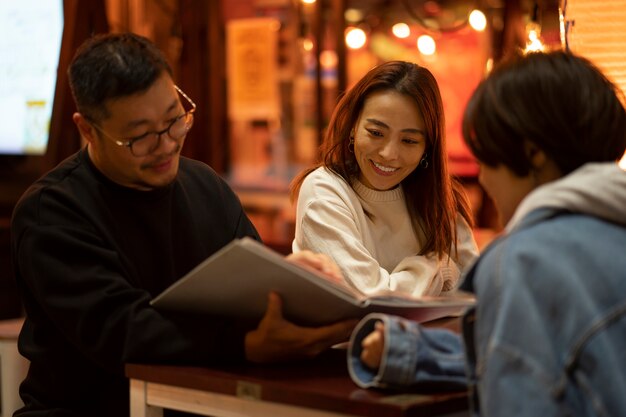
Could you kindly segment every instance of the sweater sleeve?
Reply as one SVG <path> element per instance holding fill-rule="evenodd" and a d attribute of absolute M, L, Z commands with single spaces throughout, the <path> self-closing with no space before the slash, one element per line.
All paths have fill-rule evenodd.
<path fill-rule="evenodd" d="M 416 294 L 421 295 L 435 277 L 438 265 L 436 260 L 418 256 L 405 259 L 401 268 L 391 273 L 384 269 L 370 251 L 366 248 L 362 234 L 358 228 L 351 208 L 340 201 L 324 200 L 312 200 L 306 208 L 305 212 L 299 219 L 293 247 L 294 252 L 304 250 L 327 254 L 337 263 L 347 282 L 359 291 L 368 295 L 388 291 L 397 291 L 409 294 Z"/>
<path fill-rule="evenodd" d="M 365 223 L 363 210 L 355 196 L 351 196 L 349 190 L 343 190 L 331 183 L 321 184 L 310 184 L 304 183 L 299 197 L 296 230 L 293 246 L 293 251 L 308 250 L 329 255 L 339 266 L 347 282 L 361 292 L 370 295 L 381 292 L 392 291 L 415 296 L 430 295 L 439 295 L 443 292 L 456 288 L 464 263 L 476 256 L 477 250 L 471 231 L 466 222 L 458 222 L 458 257 L 440 260 L 435 256 L 425 256 L 417 255 L 409 256 L 400 261 L 393 270 L 389 271 L 382 267 L 374 254 L 366 247 L 364 232 L 361 225 Z M 384 246 L 384 242 L 376 243 Z"/>
<path fill-rule="evenodd" d="M 397 291 L 404 292 L 417 296 L 424 295 L 440 295 L 457 289 L 460 277 L 465 270 L 478 257 L 478 249 L 470 227 L 460 214 L 457 219 L 457 247 L 455 253 L 453 249 L 452 256 L 440 260 L 433 254 L 425 256 L 417 255 L 404 258 L 391 273 L 390 277 L 395 283 Z M 428 279 L 416 280 L 415 277 L 431 277 Z"/>

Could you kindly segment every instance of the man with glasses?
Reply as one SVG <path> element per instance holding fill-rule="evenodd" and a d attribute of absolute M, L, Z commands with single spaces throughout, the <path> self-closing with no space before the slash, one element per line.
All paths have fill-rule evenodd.
<path fill-rule="evenodd" d="M 77 109 L 73 119 L 87 145 L 32 185 L 17 204 L 12 221 L 12 261 L 27 317 L 19 341 L 20 352 L 32 363 L 20 390 L 25 405 L 16 416 L 128 416 L 128 383 L 123 374 L 125 361 L 206 364 L 246 360 L 261 362 L 313 356 L 332 344 L 347 339 L 354 322 L 344 322 L 320 328 L 302 328 L 283 320 L 278 297 L 271 293 L 267 312 L 260 324 L 232 322 L 224 319 L 162 313 L 150 307 L 150 300 L 228 242 L 244 236 L 260 239 L 231 188 L 205 164 L 179 156 L 188 131 L 193 126 L 195 103 L 172 81 L 172 72 L 160 51 L 146 39 L 129 33 L 95 36 L 80 47 L 67 72 Z M 321 269 L 332 268 L 325 258 L 309 253 L 293 259 Z"/>

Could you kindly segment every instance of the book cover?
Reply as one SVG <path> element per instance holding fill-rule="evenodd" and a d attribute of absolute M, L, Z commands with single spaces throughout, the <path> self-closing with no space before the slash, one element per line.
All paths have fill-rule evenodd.
<path fill-rule="evenodd" d="M 394 293 L 365 296 L 348 287 L 331 282 L 315 270 L 290 262 L 283 256 L 251 238 L 236 239 L 208 258 L 151 301 L 152 305 L 159 309 L 201 313 L 256 320 L 261 319 L 266 309 L 268 293 L 273 290 L 281 296 L 283 303 L 283 314 L 286 319 L 300 325 L 323 325 L 350 318 L 360 318 L 371 312 L 379 312 L 398 315 L 422 322 L 448 316 L 457 316 L 474 303 L 474 298 L 469 295 L 415 298 Z"/>

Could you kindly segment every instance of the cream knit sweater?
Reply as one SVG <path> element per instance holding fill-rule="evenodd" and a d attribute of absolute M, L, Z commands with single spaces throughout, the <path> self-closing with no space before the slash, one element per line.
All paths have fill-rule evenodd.
<path fill-rule="evenodd" d="M 416 296 L 427 295 L 438 295 L 456 288 L 462 270 L 477 257 L 478 251 L 471 229 L 461 216 L 457 217 L 458 257 L 440 260 L 435 255 L 417 256 L 420 248 L 419 240 L 413 230 L 401 187 L 386 191 L 377 191 L 368 188 L 358 181 L 354 182 L 354 189 L 340 177 L 324 168 L 319 168 L 306 177 L 301 187 L 297 205 L 297 218 L 295 236 L 292 246 L 293 251 L 309 250 L 330 255 L 339 266 L 347 282 L 361 292 L 369 295 L 379 292 L 392 291 Z"/>

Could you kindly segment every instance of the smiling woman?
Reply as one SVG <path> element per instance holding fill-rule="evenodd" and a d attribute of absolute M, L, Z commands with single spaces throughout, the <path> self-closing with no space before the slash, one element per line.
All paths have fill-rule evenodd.
<path fill-rule="evenodd" d="M 455 289 L 461 272 L 478 253 L 471 230 L 471 215 L 460 185 L 449 176 L 447 165 L 442 99 L 435 78 L 426 68 L 408 62 L 390 61 L 372 69 L 340 100 L 332 116 L 323 144 L 323 160 L 320 165 L 304 172 L 293 182 L 293 196 L 298 195 L 296 228 L 293 251 L 309 250 L 328 254 L 337 262 L 348 284 L 366 294 L 387 290 L 417 296 L 443 294 Z"/>

